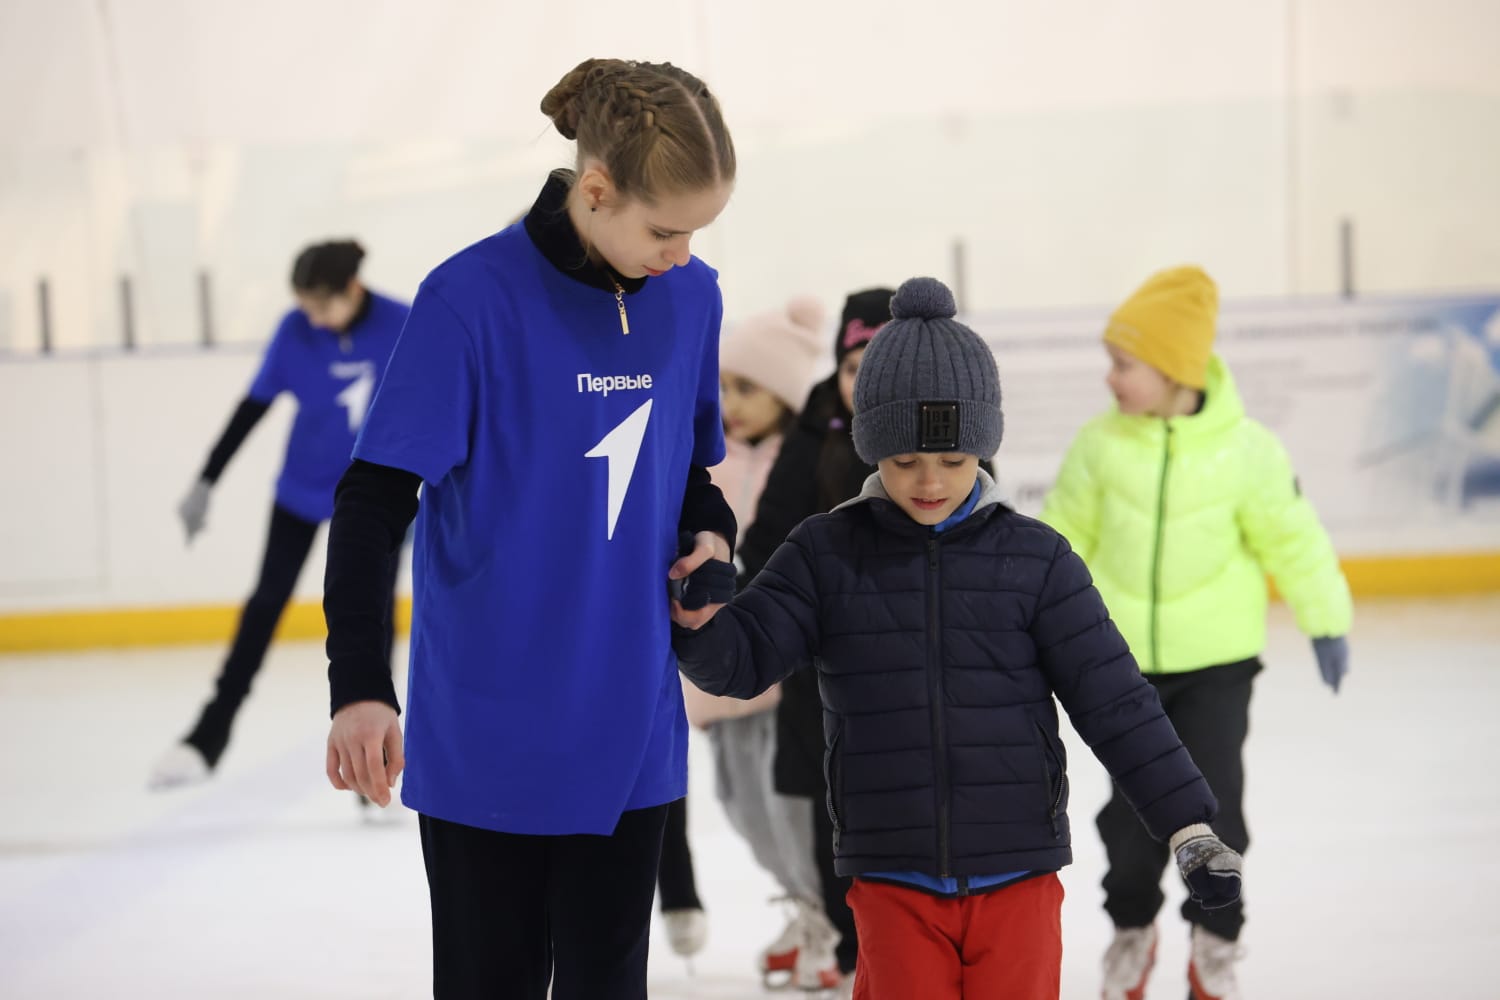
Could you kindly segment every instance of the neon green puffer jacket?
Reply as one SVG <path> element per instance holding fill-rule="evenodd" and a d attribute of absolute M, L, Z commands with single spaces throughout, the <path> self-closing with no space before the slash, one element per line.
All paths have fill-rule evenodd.
<path fill-rule="evenodd" d="M 1331 543 L 1294 477 L 1286 452 L 1270 431 L 1246 416 L 1228 368 L 1216 357 L 1210 361 L 1204 406 L 1196 415 L 1167 419 L 1121 415 L 1116 409 L 1096 418 L 1079 431 L 1040 516 L 1066 536 L 1087 564 L 1112 615 L 1145 672 L 1184 672 L 1259 656 L 1265 640 L 1268 573 L 1294 611 L 1300 629 L 1310 637 L 1345 636 L 1352 622 L 1352 601 Z"/>

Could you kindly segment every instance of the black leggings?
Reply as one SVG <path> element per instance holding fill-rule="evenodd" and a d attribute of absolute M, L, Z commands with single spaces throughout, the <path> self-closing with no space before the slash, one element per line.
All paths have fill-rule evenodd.
<path fill-rule="evenodd" d="M 625 812 L 611 835 L 532 836 L 488 831 L 421 815 L 419 825 L 431 899 L 434 971 L 432 992 L 437 1000 L 513 998 L 517 1000 L 545 1000 L 550 982 L 552 1000 L 646 1000 L 647 952 L 657 864 L 667 805 Z"/>
<path fill-rule="evenodd" d="M 658 881 L 660 896 L 660 907 L 663 912 L 704 908 L 697 890 L 692 856 L 688 839 L 687 801 L 686 797 L 674 801 L 668 805 L 662 845 Z"/>
<path fill-rule="evenodd" d="M 244 606 L 227 656 L 216 682 L 216 694 L 204 707 L 191 733 L 184 739 L 202 754 L 211 768 L 217 765 L 229 742 L 233 722 L 263 662 L 276 627 L 292 595 L 320 525 L 297 516 L 278 504 L 273 506 L 262 565 L 254 590 Z M 387 660 L 394 640 L 395 573 L 400 560 L 392 560 L 391 602 L 387 607 Z"/>
<path fill-rule="evenodd" d="M 1148 676 L 1159 695 L 1167 715 L 1219 803 L 1219 812 L 1210 825 L 1224 843 L 1244 855 L 1250 840 L 1243 809 L 1244 774 L 1242 752 L 1248 733 L 1248 713 L 1254 677 L 1262 667 L 1257 659 L 1178 674 Z M 1116 786 L 1112 797 L 1096 818 L 1107 853 L 1109 868 L 1102 883 L 1106 893 L 1105 909 L 1118 928 L 1144 927 L 1152 923 L 1164 901 L 1160 878 L 1170 860 L 1168 846 L 1152 838 Z M 1189 897 L 1180 910 L 1185 920 L 1227 940 L 1237 941 L 1244 921 L 1243 903 L 1206 911 Z"/>

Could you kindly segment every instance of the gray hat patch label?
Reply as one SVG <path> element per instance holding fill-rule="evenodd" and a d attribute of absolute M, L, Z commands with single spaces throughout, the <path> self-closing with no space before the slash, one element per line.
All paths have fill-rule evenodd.
<path fill-rule="evenodd" d="M 919 414 L 919 438 L 918 451 L 946 452 L 957 450 L 960 428 L 959 411 L 957 402 L 923 402 L 918 404 Z"/>

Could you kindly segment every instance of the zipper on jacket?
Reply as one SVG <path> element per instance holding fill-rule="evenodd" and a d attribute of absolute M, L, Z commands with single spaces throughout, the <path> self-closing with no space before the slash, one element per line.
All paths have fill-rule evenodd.
<path fill-rule="evenodd" d="M 934 762 L 936 777 L 939 877 L 951 877 L 950 844 L 950 794 L 943 720 L 944 688 L 942 679 L 939 564 L 939 540 L 934 536 L 927 541 L 928 559 L 928 659 L 927 663 Z"/>
<path fill-rule="evenodd" d="M 624 289 L 617 280 L 611 279 L 615 289 L 615 300 L 617 305 L 622 331 L 622 335 L 629 335 L 630 332 L 624 298 Z"/>
<path fill-rule="evenodd" d="M 1161 569 L 1164 540 L 1164 524 L 1166 509 L 1166 493 L 1171 456 L 1173 428 L 1169 421 L 1164 421 L 1165 433 L 1163 454 L 1160 474 L 1151 581 L 1150 622 L 1150 672 L 1161 671 L 1159 650 Z"/>
<path fill-rule="evenodd" d="M 1039 721 L 1033 719 L 1033 724 L 1041 742 L 1044 774 L 1047 779 L 1049 804 L 1048 817 L 1055 838 L 1059 835 L 1058 814 L 1066 779 L 1064 766 L 1061 757 L 1053 751 L 1051 742 L 1045 729 Z M 1052 777 L 1055 763 L 1056 778 Z"/>

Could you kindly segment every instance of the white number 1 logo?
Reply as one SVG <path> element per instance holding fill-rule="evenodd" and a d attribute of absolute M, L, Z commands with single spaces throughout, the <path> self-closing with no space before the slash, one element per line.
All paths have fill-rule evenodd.
<path fill-rule="evenodd" d="M 358 434 L 372 397 L 375 383 L 374 365 L 367 361 L 356 362 L 337 362 L 330 367 L 330 372 L 336 379 L 354 376 L 354 380 L 338 393 L 335 398 L 338 404 L 346 409 L 350 434 Z"/>
<path fill-rule="evenodd" d="M 607 538 L 612 539 L 638 460 L 653 402 L 649 399 L 602 438 L 600 442 L 585 454 L 585 458 L 605 458 L 607 462 L 608 487 L 607 492 L 608 515 Z"/>

